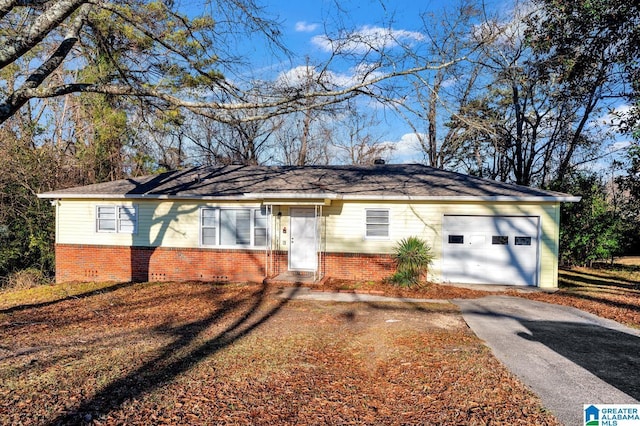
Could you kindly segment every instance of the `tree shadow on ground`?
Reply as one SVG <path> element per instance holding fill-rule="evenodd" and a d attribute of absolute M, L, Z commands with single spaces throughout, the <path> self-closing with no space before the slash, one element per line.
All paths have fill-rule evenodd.
<path fill-rule="evenodd" d="M 587 285 L 609 288 L 614 288 L 622 290 L 640 289 L 640 282 L 626 279 L 617 278 L 595 273 L 588 273 L 580 271 L 565 271 L 559 270 L 559 282 L 562 287 L 579 287 L 582 285 Z"/>
<path fill-rule="evenodd" d="M 640 297 L 637 304 L 626 303 L 622 302 L 608 299 L 594 296 L 587 294 L 576 293 L 572 292 L 573 293 L 566 293 L 565 296 L 577 299 L 581 299 L 593 302 L 600 303 L 612 307 L 626 309 L 637 312 L 640 312 Z"/>
<path fill-rule="evenodd" d="M 529 330 L 532 334 L 518 333 L 518 335 L 528 340 L 540 342 L 561 355 L 579 365 L 606 382 L 634 398 L 640 401 L 640 337 L 595 325 L 579 323 L 544 321 L 517 320 Z"/>
<path fill-rule="evenodd" d="M 81 293 L 70 295 L 57 299 L 49 301 L 29 304 L 24 304 L 11 307 L 10 308 L 0 309 L 0 314 L 9 314 L 26 310 L 45 307 L 53 305 L 70 300 L 83 299 L 102 294 L 106 294 L 117 290 L 135 285 L 133 282 L 124 282 L 120 283 L 115 283 L 109 286 Z"/>
<path fill-rule="evenodd" d="M 161 350 L 158 355 L 147 361 L 143 365 L 104 387 L 89 399 L 84 401 L 70 412 L 63 414 L 47 423 L 50 425 L 82 424 L 105 415 L 121 406 L 125 402 L 139 397 L 169 383 L 179 375 L 191 369 L 201 361 L 230 345 L 250 333 L 270 319 L 288 303 L 288 298 L 281 299 L 271 307 L 265 306 L 269 288 L 263 284 L 259 290 L 248 293 L 242 293 L 232 298 L 225 299 L 206 318 L 173 327 L 164 325 L 161 331 L 175 336 L 175 340 Z M 231 324 L 211 338 L 207 338 L 205 331 L 215 324 L 236 317 Z"/>

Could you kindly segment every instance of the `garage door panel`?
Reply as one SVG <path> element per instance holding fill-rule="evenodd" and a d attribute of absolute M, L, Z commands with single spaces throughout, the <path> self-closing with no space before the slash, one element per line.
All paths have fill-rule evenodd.
<path fill-rule="evenodd" d="M 536 285 L 538 274 L 539 217 L 507 216 L 444 216 L 443 223 L 443 279 L 449 282 L 510 284 L 521 285 Z"/>

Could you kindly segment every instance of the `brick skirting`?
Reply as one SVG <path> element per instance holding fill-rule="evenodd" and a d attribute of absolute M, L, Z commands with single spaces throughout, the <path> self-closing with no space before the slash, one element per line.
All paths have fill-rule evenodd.
<path fill-rule="evenodd" d="M 373 281 L 378 281 L 390 276 L 395 272 L 395 264 L 391 255 L 387 254 L 336 253 L 323 253 L 322 257 L 323 269 L 325 275 L 337 279 Z"/>
<path fill-rule="evenodd" d="M 286 251 L 273 251 L 268 258 L 266 250 L 142 247 L 56 244 L 56 282 L 91 281 L 143 282 L 148 281 L 247 281 L 260 282 L 269 275 L 276 275 L 287 270 L 288 255 Z M 392 274 L 394 270 L 394 264 L 390 255 L 382 254 L 323 253 L 321 264 L 323 275 L 340 279 L 363 280 L 380 280 Z"/>

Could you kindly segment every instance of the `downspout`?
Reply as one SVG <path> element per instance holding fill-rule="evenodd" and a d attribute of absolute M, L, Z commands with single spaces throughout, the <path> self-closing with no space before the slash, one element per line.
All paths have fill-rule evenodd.
<path fill-rule="evenodd" d="M 322 266 L 322 260 L 324 251 L 323 249 L 324 239 L 322 238 L 324 233 L 322 232 L 324 228 L 322 223 L 324 219 L 324 215 L 322 206 L 319 206 L 320 214 L 320 220 L 318 221 L 320 225 L 320 230 L 318 238 L 320 245 L 320 250 L 318 250 L 320 259 L 320 264 L 318 265 L 318 269 L 319 279 L 321 280 L 324 276 L 324 270 Z"/>
<path fill-rule="evenodd" d="M 272 270 L 272 257 L 273 252 L 272 247 L 272 241 L 271 237 L 273 225 L 272 220 L 273 217 L 272 212 L 272 206 L 270 205 L 265 206 L 266 210 L 267 218 L 267 225 L 266 234 L 267 246 L 265 250 L 265 275 L 264 280 L 268 279 Z"/>

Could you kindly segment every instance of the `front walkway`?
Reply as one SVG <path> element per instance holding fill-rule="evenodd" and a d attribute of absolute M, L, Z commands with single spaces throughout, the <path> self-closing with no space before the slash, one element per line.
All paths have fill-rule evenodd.
<path fill-rule="evenodd" d="M 390 297 L 365 293 L 360 293 L 347 291 L 343 292 L 329 292 L 313 290 L 306 287 L 289 287 L 281 290 L 278 296 L 282 298 L 301 300 L 330 301 L 339 302 L 388 302 L 421 303 L 452 303 L 448 300 L 438 299 L 403 298 L 401 297 Z"/>

